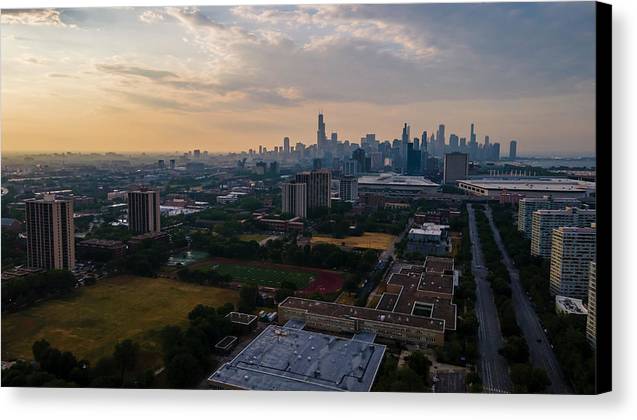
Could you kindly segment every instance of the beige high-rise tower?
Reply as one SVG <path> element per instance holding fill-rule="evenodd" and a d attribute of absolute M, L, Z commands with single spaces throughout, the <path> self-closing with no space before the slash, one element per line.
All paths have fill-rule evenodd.
<path fill-rule="evenodd" d="M 128 220 L 129 230 L 139 234 L 151 232 L 160 232 L 161 228 L 160 223 L 160 196 L 158 190 L 140 189 L 139 191 L 128 191 Z"/>
<path fill-rule="evenodd" d="M 75 245 L 74 236 L 73 203 L 72 199 L 58 199 L 53 195 L 46 195 L 41 199 L 31 199 L 26 201 L 27 262 L 28 266 L 47 270 L 60 269 L 72 270 L 75 266 Z"/>

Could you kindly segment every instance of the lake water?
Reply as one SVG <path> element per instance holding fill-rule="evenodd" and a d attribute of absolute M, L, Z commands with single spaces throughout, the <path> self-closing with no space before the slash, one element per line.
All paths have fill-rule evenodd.
<path fill-rule="evenodd" d="M 581 158 L 577 159 L 559 158 L 544 158 L 538 158 L 536 159 L 533 158 L 529 159 L 520 159 L 515 162 L 522 164 L 530 165 L 531 166 L 544 168 L 559 167 L 579 168 L 581 167 L 592 168 L 596 167 L 596 160 L 593 158 Z"/>

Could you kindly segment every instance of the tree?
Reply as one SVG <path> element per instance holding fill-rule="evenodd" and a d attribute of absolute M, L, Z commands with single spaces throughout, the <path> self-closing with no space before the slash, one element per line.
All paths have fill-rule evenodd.
<path fill-rule="evenodd" d="M 117 365 L 119 366 L 121 374 L 121 382 L 123 382 L 125 373 L 127 371 L 131 371 L 135 368 L 139 351 L 139 346 L 130 339 L 127 339 L 116 344 L 113 357 Z"/>
<path fill-rule="evenodd" d="M 542 369 L 535 368 L 528 364 L 516 364 L 511 367 L 511 379 L 514 385 L 515 392 L 520 393 L 542 393 L 551 383 L 545 371 Z"/>
<path fill-rule="evenodd" d="M 431 365 L 431 363 L 424 353 L 421 351 L 412 352 L 408 359 L 408 364 L 409 368 L 416 372 L 416 373 L 420 375 L 424 383 L 428 383 L 429 370 Z"/>
<path fill-rule="evenodd" d="M 528 362 L 529 358 L 529 351 L 528 346 L 526 341 L 523 337 L 515 335 L 517 336 L 511 336 L 506 339 L 506 343 L 502 349 L 500 349 L 500 353 L 506 358 L 509 363 L 524 363 Z"/>
<path fill-rule="evenodd" d="M 187 388 L 192 386 L 195 384 L 201 373 L 201 368 L 197 359 L 189 353 L 179 353 L 172 358 L 166 367 L 166 375 L 170 386 L 176 388 Z"/>
<path fill-rule="evenodd" d="M 244 312 L 252 312 L 256 308 L 258 299 L 258 290 L 257 286 L 246 285 L 241 288 L 240 292 L 239 303 L 239 311 Z"/>
<path fill-rule="evenodd" d="M 423 380 L 420 375 L 410 368 L 408 367 L 398 368 L 395 374 L 390 388 L 390 392 L 425 392 L 426 388 Z"/>

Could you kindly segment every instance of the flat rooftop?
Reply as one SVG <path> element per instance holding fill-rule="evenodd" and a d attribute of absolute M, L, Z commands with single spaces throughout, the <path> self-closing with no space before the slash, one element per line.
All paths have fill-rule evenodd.
<path fill-rule="evenodd" d="M 531 178 L 512 179 L 502 178 L 487 178 L 459 180 L 458 183 L 469 185 L 489 190 L 506 190 L 560 192 L 566 192 L 570 191 L 577 192 L 595 191 L 596 186 L 595 182 L 576 180 L 564 178 L 551 178 L 533 177 Z"/>
<path fill-rule="evenodd" d="M 434 319 L 445 320 L 445 329 L 456 330 L 456 317 L 457 307 L 452 302 L 454 291 L 453 259 L 428 256 L 423 266 L 403 267 L 399 273 L 393 273 L 387 282 L 386 290 L 377 304 L 377 309 L 412 315 L 424 316 Z"/>
<path fill-rule="evenodd" d="M 586 315 L 588 312 L 586 308 L 583 304 L 581 299 L 577 299 L 563 296 L 556 295 L 555 300 L 556 304 L 559 309 L 569 314 Z"/>
<path fill-rule="evenodd" d="M 437 187 L 440 185 L 428 179 L 418 176 L 408 176 L 395 174 L 391 173 L 392 174 L 368 175 L 362 176 L 358 178 L 358 182 L 359 186 L 363 185 L 375 185 L 398 186 L 423 187 Z"/>
<path fill-rule="evenodd" d="M 385 346 L 363 340 L 343 338 L 330 335 L 291 328 L 270 325 L 250 343 L 231 361 L 223 365 L 208 378 L 209 382 L 223 384 L 246 390 L 293 391 L 344 391 L 365 392 L 370 391 L 385 351 Z"/>
<path fill-rule="evenodd" d="M 394 312 L 390 310 L 385 310 L 319 301 L 295 297 L 289 297 L 278 306 L 302 310 L 315 314 L 338 318 L 351 319 L 361 319 L 398 325 L 416 327 L 434 331 L 443 332 L 445 328 L 445 320 L 441 319 L 436 319 L 420 316 L 414 316 L 403 313 Z"/>

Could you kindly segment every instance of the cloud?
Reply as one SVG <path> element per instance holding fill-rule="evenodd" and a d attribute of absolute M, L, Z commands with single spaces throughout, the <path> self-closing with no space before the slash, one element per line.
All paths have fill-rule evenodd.
<path fill-rule="evenodd" d="M 75 27 L 75 24 L 66 23 L 62 17 L 62 13 L 60 10 L 52 9 L 3 9 L 1 12 L 1 18 L 0 20 L 2 24 L 14 24 L 40 26 L 50 26 L 71 27 Z"/>
<path fill-rule="evenodd" d="M 28 64 L 45 65 L 51 62 L 47 59 L 33 56 L 29 55 L 22 55 L 18 60 L 24 64 Z"/>
<path fill-rule="evenodd" d="M 149 24 L 158 22 L 162 21 L 166 18 L 162 12 L 151 10 L 146 10 L 139 16 L 139 20 L 145 23 Z"/>
<path fill-rule="evenodd" d="M 107 73 L 118 75 L 128 75 L 144 77 L 148 79 L 159 80 L 169 78 L 176 78 L 177 76 L 175 73 L 168 71 L 145 68 L 133 66 L 129 66 L 117 64 L 97 64 L 96 66 L 97 70 Z"/>
<path fill-rule="evenodd" d="M 62 78 L 79 79 L 79 77 L 75 75 L 60 73 L 49 73 L 48 72 L 47 77 L 52 78 Z"/>

